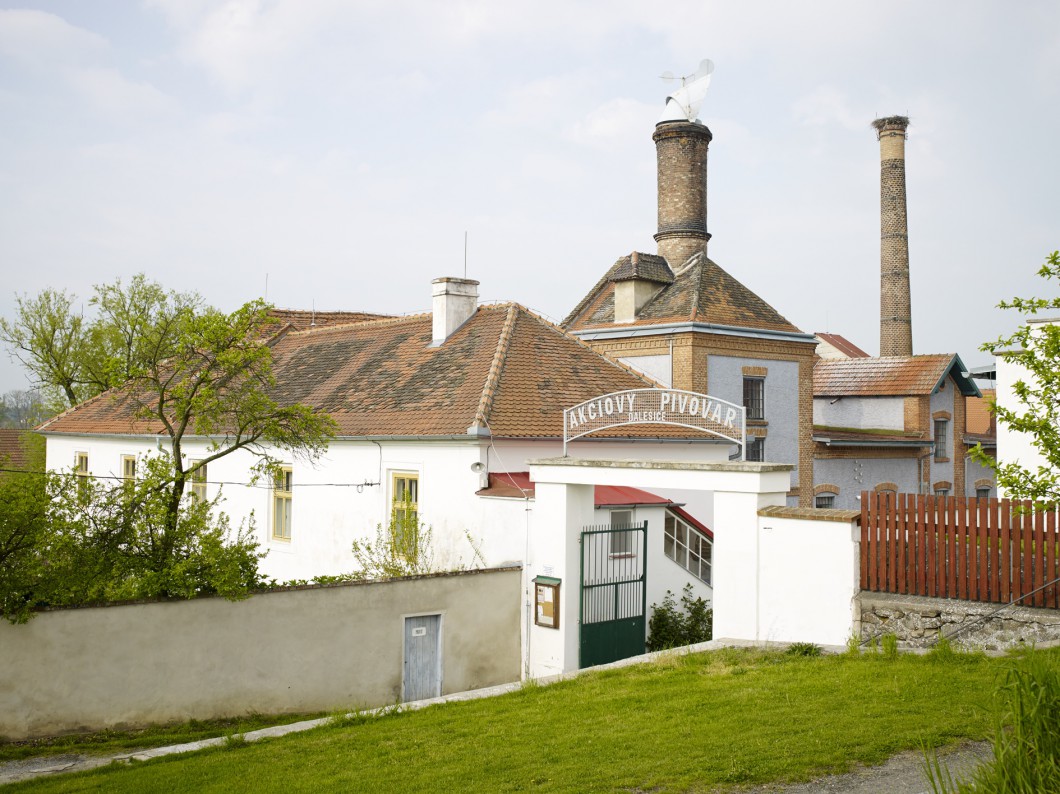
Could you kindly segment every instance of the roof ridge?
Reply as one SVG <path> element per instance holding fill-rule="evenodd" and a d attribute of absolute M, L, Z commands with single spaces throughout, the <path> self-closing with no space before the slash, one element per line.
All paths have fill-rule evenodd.
<path fill-rule="evenodd" d="M 397 324 L 401 322 L 419 319 L 432 316 L 430 312 L 423 312 L 419 313 L 396 316 L 390 316 L 356 322 L 314 327 L 291 331 L 286 335 L 291 336 L 299 335 L 316 334 L 334 331 L 347 331 L 353 328 L 361 328 L 366 326 L 375 327 L 390 324 Z"/>
<path fill-rule="evenodd" d="M 506 316 L 498 337 L 497 345 L 491 365 L 484 384 L 481 399 L 474 418 L 473 427 L 480 426 L 488 427 L 488 420 L 493 404 L 493 399 L 497 389 L 514 329 L 515 320 L 519 312 L 519 305 L 513 302 L 508 307 Z"/>

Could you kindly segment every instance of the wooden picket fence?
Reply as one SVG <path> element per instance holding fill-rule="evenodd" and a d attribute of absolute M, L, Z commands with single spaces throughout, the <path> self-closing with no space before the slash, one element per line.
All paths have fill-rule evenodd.
<path fill-rule="evenodd" d="M 1002 603 L 1017 601 L 1026 606 L 1060 608 L 1060 585 L 1053 583 L 1058 577 L 1058 510 L 1032 510 L 1032 503 L 1012 500 L 862 492 L 860 575 L 862 590 Z"/>

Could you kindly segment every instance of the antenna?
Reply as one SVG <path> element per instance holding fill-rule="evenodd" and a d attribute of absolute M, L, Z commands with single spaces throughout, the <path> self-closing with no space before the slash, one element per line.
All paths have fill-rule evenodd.
<path fill-rule="evenodd" d="M 708 59 L 703 59 L 694 73 L 676 78 L 668 71 L 660 75 L 661 79 L 672 81 L 681 80 L 681 87 L 667 95 L 665 109 L 660 121 L 696 121 L 700 107 L 709 87 L 711 76 L 714 70 L 714 63 Z"/>
<path fill-rule="evenodd" d="M 269 275 L 266 271 L 265 278 L 265 284 L 264 299 L 266 303 L 268 299 L 268 285 Z"/>
<path fill-rule="evenodd" d="M 467 259 L 468 237 L 468 233 L 465 229 L 464 242 L 464 278 L 467 279 Z"/>
<path fill-rule="evenodd" d="M 315 322 L 315 297 L 311 302 L 311 322 L 310 327 L 315 327 L 316 323 Z"/>

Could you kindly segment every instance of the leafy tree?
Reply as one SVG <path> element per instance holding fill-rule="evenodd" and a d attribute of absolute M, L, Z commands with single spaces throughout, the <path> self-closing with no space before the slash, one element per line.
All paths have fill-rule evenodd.
<path fill-rule="evenodd" d="M 135 481 L 116 485 L 75 476 L 73 472 L 44 472 L 39 468 L 0 479 L 0 611 L 10 622 L 26 622 L 37 605 L 62 606 L 108 601 L 162 597 L 188 598 L 203 594 L 217 594 L 232 599 L 243 598 L 262 583 L 256 568 L 261 557 L 251 523 L 234 531 L 217 502 L 200 501 L 189 494 L 181 502 L 175 528 L 167 532 L 161 531 L 168 514 L 169 460 L 162 455 L 141 460 L 144 474 Z"/>
<path fill-rule="evenodd" d="M 45 289 L 37 297 L 16 296 L 17 316 L 13 319 L 0 318 L 0 338 L 8 347 L 13 358 L 19 361 L 44 387 L 52 390 L 71 407 L 93 393 L 86 382 L 82 362 L 85 352 L 86 333 L 84 319 L 73 307 L 74 297 L 64 290 Z"/>
<path fill-rule="evenodd" d="M 997 421 L 1014 431 L 1027 434 L 1046 463 L 1032 469 L 1016 461 L 999 462 L 988 456 L 978 446 L 973 453 L 976 459 L 994 469 L 999 487 L 1014 498 L 1033 500 L 1038 503 L 1060 503 L 1060 324 L 1023 322 L 1015 333 L 985 344 L 980 348 L 1005 361 L 1018 364 L 1028 373 L 1014 383 L 1015 405 L 994 405 Z M 1046 298 L 1017 298 L 1000 302 L 999 307 L 1015 309 L 1028 318 L 1033 318 L 1040 312 L 1060 309 L 1060 297 Z M 1060 251 L 1053 251 L 1037 273 L 1047 281 L 1060 281 Z"/>
<path fill-rule="evenodd" d="M 254 300 L 229 314 L 204 305 L 199 295 L 166 290 L 140 274 L 124 287 L 121 281 L 97 286 L 90 302 L 97 314 L 90 322 L 72 310 L 73 298 L 63 291 L 46 290 L 35 298 L 18 298 L 18 316 L 12 321 L 0 320 L 0 340 L 6 341 L 15 356 L 47 387 L 64 395 L 70 405 L 107 389 L 122 387 L 112 398 L 135 417 L 159 424 L 169 439 L 170 476 L 155 485 L 167 495 L 160 527 L 162 548 L 176 532 L 183 490 L 195 471 L 242 448 L 257 455 L 260 473 L 275 466 L 274 448 L 314 459 L 324 452 L 335 427 L 329 416 L 302 404 L 283 404 L 270 394 L 274 386 L 271 349 L 267 337 L 270 305 Z M 183 447 L 188 436 L 211 438 L 208 454 L 191 466 L 185 458 Z"/>

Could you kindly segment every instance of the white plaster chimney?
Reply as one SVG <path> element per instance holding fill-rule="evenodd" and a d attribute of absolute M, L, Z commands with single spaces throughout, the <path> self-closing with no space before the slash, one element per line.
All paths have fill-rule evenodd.
<path fill-rule="evenodd" d="M 432 295 L 433 299 L 432 314 L 432 345 L 440 345 L 456 330 L 473 315 L 477 307 L 479 281 L 454 277 L 442 277 L 432 280 Z"/>

